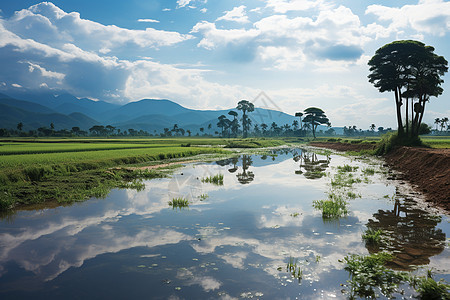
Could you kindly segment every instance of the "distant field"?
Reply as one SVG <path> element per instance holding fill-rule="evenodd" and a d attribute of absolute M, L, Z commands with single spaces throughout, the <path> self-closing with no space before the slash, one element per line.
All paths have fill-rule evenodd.
<path fill-rule="evenodd" d="M 450 136 L 421 136 L 422 141 L 427 145 L 433 148 L 450 148 Z"/>

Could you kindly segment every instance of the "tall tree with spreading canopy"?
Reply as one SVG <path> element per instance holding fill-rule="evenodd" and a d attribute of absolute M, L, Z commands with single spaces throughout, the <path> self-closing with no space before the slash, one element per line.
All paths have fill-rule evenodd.
<path fill-rule="evenodd" d="M 436 97 L 443 93 L 443 89 L 439 86 L 444 82 L 441 78 L 448 69 L 446 60 L 441 56 L 435 55 L 433 46 L 427 46 L 419 41 L 407 40 L 393 42 L 385 45 L 377 50 L 375 54 L 368 63 L 370 67 L 369 81 L 381 92 L 389 91 L 394 93 L 395 99 L 398 130 L 399 136 L 405 136 L 405 127 L 402 120 L 402 110 L 403 100 L 406 100 L 405 116 L 406 118 L 406 133 L 412 137 L 418 136 L 425 109 L 425 105 L 432 96 Z M 411 116 L 411 125 L 409 128 L 408 114 L 410 109 Z"/>
<path fill-rule="evenodd" d="M 314 138 L 316 138 L 316 134 L 315 136 L 316 130 L 318 125 L 324 125 L 331 126 L 331 124 L 325 113 L 322 109 L 314 107 L 311 107 L 304 110 L 304 114 L 305 116 L 303 120 L 304 123 L 309 123 L 313 134 Z"/>
<path fill-rule="evenodd" d="M 251 121 L 247 115 L 247 112 L 253 112 L 254 110 L 254 104 L 250 102 L 247 100 L 242 100 L 238 102 L 237 109 L 242 111 L 243 113 L 242 121 L 243 131 L 243 138 L 247 138 L 248 132 L 249 126 L 250 128 Z"/>

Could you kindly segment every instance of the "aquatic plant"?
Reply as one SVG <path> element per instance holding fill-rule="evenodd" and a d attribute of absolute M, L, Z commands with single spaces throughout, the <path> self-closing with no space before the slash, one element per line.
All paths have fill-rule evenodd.
<path fill-rule="evenodd" d="M 371 168 L 366 168 L 362 170 L 363 174 L 367 176 L 372 175 L 376 174 L 375 173 L 375 169 Z"/>
<path fill-rule="evenodd" d="M 290 256 L 289 261 L 287 264 L 286 271 L 290 273 L 291 273 L 292 276 L 300 281 L 302 281 L 301 280 L 303 276 L 303 272 L 300 267 L 300 266 L 296 265 L 298 264 L 298 259 Z"/>
<path fill-rule="evenodd" d="M 383 232 L 380 228 L 380 230 L 376 230 L 368 228 L 364 233 L 363 232 L 362 238 L 365 242 L 367 244 L 373 245 L 380 244 L 382 241 L 382 236 Z"/>
<path fill-rule="evenodd" d="M 223 185 L 224 174 L 218 174 L 216 175 L 202 178 L 201 181 L 204 183 L 211 183 L 217 185 Z"/>
<path fill-rule="evenodd" d="M 188 207 L 189 205 L 189 200 L 183 197 L 176 197 L 178 198 L 173 198 L 172 200 L 168 202 L 169 206 L 172 206 L 172 208 L 180 208 Z"/>
<path fill-rule="evenodd" d="M 343 199 L 341 195 L 330 192 L 328 200 L 317 200 L 313 201 L 313 206 L 314 208 L 322 211 L 322 218 L 338 218 L 347 215 L 348 212 L 347 207 L 347 202 Z"/>
<path fill-rule="evenodd" d="M 401 283 L 408 282 L 409 278 L 408 273 L 404 272 L 396 272 L 385 267 L 385 263 L 389 261 L 394 257 L 390 254 L 385 252 L 380 252 L 380 253 L 368 255 L 357 255 L 355 254 L 346 256 L 342 262 L 346 262 L 345 270 L 347 270 L 352 278 L 346 282 L 348 282 L 350 298 L 354 298 L 355 296 L 367 298 L 378 298 L 377 294 L 379 290 L 386 297 L 390 297 L 397 289 Z"/>
<path fill-rule="evenodd" d="M 419 294 L 419 299 L 450 299 L 450 295 L 449 291 L 450 289 L 450 285 L 445 282 L 444 280 L 436 281 L 430 275 L 426 277 L 417 279 L 418 283 L 419 284 L 413 285 L 416 289 Z"/>
<path fill-rule="evenodd" d="M 360 183 L 363 181 L 359 178 L 354 178 L 352 174 L 350 173 L 337 173 L 331 180 L 331 186 L 334 187 L 342 188 L 347 187 L 353 187 L 351 186 L 356 183 Z"/>
<path fill-rule="evenodd" d="M 342 166 L 338 166 L 337 168 L 339 173 L 340 172 L 354 172 L 359 168 L 356 166 L 351 166 L 346 164 Z"/>
<path fill-rule="evenodd" d="M 201 200 L 199 201 L 204 201 L 205 200 L 210 197 L 209 196 L 208 194 L 201 194 L 198 198 Z"/>

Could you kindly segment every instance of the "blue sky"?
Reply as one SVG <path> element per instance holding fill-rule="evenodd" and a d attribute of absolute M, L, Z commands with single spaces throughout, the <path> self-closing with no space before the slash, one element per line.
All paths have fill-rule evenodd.
<path fill-rule="evenodd" d="M 278 109 L 291 114 L 311 106 L 318 106 L 325 110 L 334 126 L 355 125 L 366 130 L 374 122 L 376 126 L 395 127 L 394 101 L 391 93 L 380 93 L 367 81 L 368 69 L 367 62 L 378 48 L 391 41 L 403 39 L 416 39 L 436 48 L 435 52 L 450 61 L 450 2 L 441 0 L 399 1 L 257 0 L 241 1 L 185 0 L 172 1 L 134 0 L 122 1 L 88 0 L 46 2 L 26 0 L 0 2 L 0 90 L 18 89 L 67 91 L 78 97 L 86 97 L 118 103 L 125 103 L 146 98 L 169 99 L 193 109 L 220 109 L 234 107 L 242 98 L 254 102 L 256 106 Z M 431 125 L 436 117 L 450 116 L 450 75 L 444 77 L 444 94 L 431 100 L 424 120 Z M 256 97 L 263 91 L 271 101 L 263 101 Z"/>

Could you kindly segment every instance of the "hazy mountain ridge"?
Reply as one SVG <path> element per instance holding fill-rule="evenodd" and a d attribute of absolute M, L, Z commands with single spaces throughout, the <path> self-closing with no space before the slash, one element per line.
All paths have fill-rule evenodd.
<path fill-rule="evenodd" d="M 163 132 L 164 128 L 173 128 L 174 124 L 193 133 L 199 132 L 200 128 L 204 128 L 204 132 L 211 134 L 219 130 L 217 124 L 219 115 L 224 115 L 231 120 L 232 116 L 228 115 L 228 111 L 235 110 L 241 119 L 242 113 L 235 108 L 231 108 L 227 110 L 195 110 L 184 107 L 170 100 L 144 99 L 135 102 L 131 102 L 121 106 L 102 101 L 96 101 L 85 98 L 79 99 L 67 93 L 56 95 L 48 93 L 34 93 L 16 92 L 13 96 L 0 94 L 0 103 L 2 110 L 0 124 L 1 128 L 15 128 L 20 121 L 24 124 L 24 130 L 35 129 L 39 127 L 49 127 L 51 122 L 55 125 L 55 129 L 70 129 L 76 126 L 86 131 L 94 125 L 112 125 L 118 129 L 125 130 L 132 128 L 136 130 L 145 130 L 152 134 Z M 255 108 L 255 111 L 249 114 L 252 121 L 252 125 L 264 123 L 270 126 L 274 122 L 279 126 L 287 124 L 291 125 L 296 118 L 291 115 L 278 111 L 260 108 Z M 19 95 L 21 100 L 17 100 Z M 208 128 L 211 123 L 211 129 Z"/>

